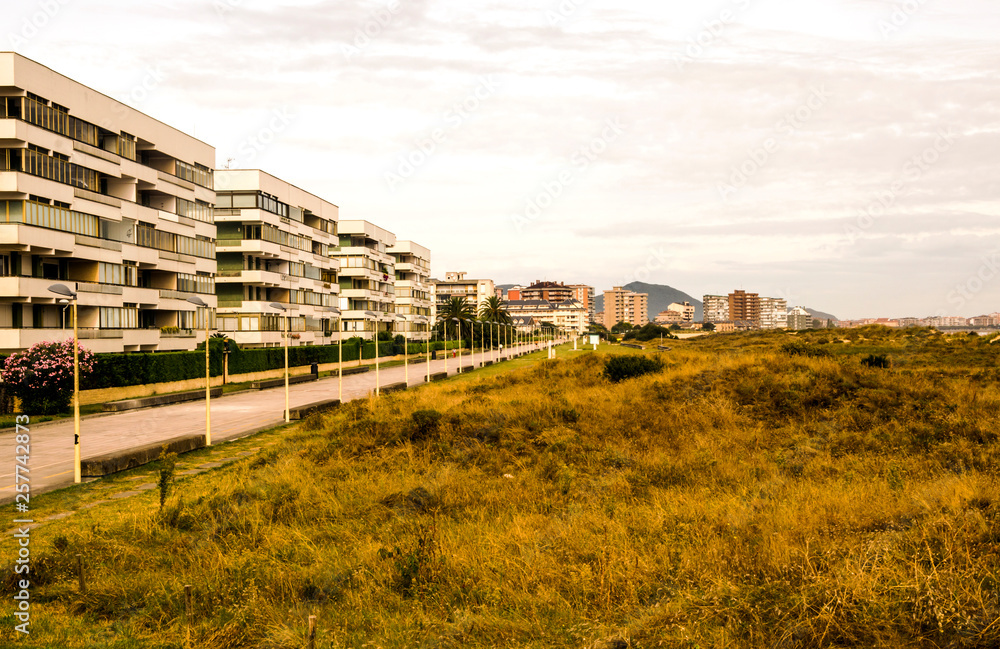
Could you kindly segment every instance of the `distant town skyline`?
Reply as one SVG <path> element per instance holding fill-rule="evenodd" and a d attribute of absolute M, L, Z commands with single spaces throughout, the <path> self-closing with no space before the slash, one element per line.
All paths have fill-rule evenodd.
<path fill-rule="evenodd" d="M 217 147 L 219 167 L 261 168 L 340 206 L 342 219 L 371 219 L 433 250 L 433 275 L 457 269 L 501 282 L 524 277 L 588 284 L 600 290 L 637 281 L 668 285 L 698 297 L 741 287 L 850 318 L 987 314 L 1000 309 L 996 140 L 999 126 L 995 59 L 1000 31 L 1000 6 L 985 0 L 955 0 L 945 3 L 862 0 L 727 0 L 709 6 L 672 1 L 613 5 L 582 0 L 551 2 L 404 0 L 366 2 L 229 0 L 126 3 L 121 0 L 48 0 L 20 4 L 6 12 L 6 46 Z"/>

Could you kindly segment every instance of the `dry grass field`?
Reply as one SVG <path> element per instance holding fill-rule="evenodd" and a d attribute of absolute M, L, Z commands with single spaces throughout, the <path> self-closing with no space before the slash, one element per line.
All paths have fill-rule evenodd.
<path fill-rule="evenodd" d="M 974 336 L 867 328 L 863 330 L 709 336 L 671 343 L 671 352 L 629 352 L 605 348 L 504 373 L 478 374 L 374 400 L 357 402 L 285 430 L 279 443 L 233 466 L 175 483 L 161 512 L 157 492 L 93 509 L 38 531 L 32 547 L 32 635 L 14 643 L 12 544 L 6 538 L 2 646 L 132 648 L 185 647 L 236 648 L 305 648 L 308 615 L 318 616 L 316 647 L 600 647 L 618 649 L 664 647 L 1000 647 L 1000 443 L 1000 346 Z M 613 384 L 601 374 L 610 353 L 659 356 L 663 370 Z M 75 555 L 80 551 L 88 562 L 87 593 L 78 593 Z M 194 615 L 189 629 L 185 621 L 184 584 L 193 585 Z"/>

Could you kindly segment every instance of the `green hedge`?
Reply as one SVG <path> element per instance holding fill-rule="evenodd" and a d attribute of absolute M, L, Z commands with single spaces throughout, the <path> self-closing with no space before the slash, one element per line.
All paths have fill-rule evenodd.
<path fill-rule="evenodd" d="M 198 351 L 185 352 L 95 354 L 95 372 L 83 378 L 83 389 L 110 388 L 188 380 L 204 377 L 205 371 L 203 345 Z M 239 349 L 234 346 L 229 357 L 229 376 L 284 368 L 284 347 Z M 338 362 L 338 345 L 296 346 L 288 348 L 289 367 L 295 367 Z M 213 339 L 210 346 L 210 363 L 212 376 L 221 376 L 223 368 L 223 344 L 221 339 Z M 379 341 L 380 357 L 403 354 L 403 345 L 388 341 Z M 346 362 L 358 361 L 360 352 L 359 345 L 345 342 L 342 360 Z M 367 360 L 375 358 L 375 342 L 365 342 L 362 357 Z M 406 350 L 411 354 L 425 353 L 427 345 L 423 343 L 411 343 Z M 430 348 L 441 351 L 445 348 L 445 342 L 433 341 Z M 458 341 L 449 341 L 448 349 L 458 347 Z"/>

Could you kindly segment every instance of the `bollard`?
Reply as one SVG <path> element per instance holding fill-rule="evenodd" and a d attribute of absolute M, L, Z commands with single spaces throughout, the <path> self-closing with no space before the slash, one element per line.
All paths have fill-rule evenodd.
<path fill-rule="evenodd" d="M 85 595 L 87 591 L 84 568 L 83 558 L 83 554 L 76 554 L 77 561 L 78 577 L 80 594 Z"/>
<path fill-rule="evenodd" d="M 310 615 L 308 619 L 308 649 L 315 649 L 315 639 L 317 627 L 317 619 L 315 615 Z"/>
<path fill-rule="evenodd" d="M 193 610 L 192 589 L 191 585 L 184 585 L 185 609 L 186 633 L 187 646 L 191 647 L 191 628 L 193 621 Z"/>

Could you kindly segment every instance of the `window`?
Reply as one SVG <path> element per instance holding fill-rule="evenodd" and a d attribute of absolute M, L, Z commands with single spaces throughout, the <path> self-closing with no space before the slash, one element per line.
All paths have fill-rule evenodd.
<path fill-rule="evenodd" d="M 209 189 L 213 188 L 213 181 L 212 170 L 207 167 L 196 163 L 192 165 L 177 160 L 175 163 L 175 175 L 180 178 Z"/>
<path fill-rule="evenodd" d="M 138 309 L 133 305 L 127 305 L 124 307 L 100 307 L 99 312 L 99 327 L 102 329 L 133 329 L 138 328 Z"/>
<path fill-rule="evenodd" d="M 182 216 L 209 223 L 214 222 L 212 206 L 201 201 L 192 202 L 181 198 L 177 198 L 176 214 Z"/>
<path fill-rule="evenodd" d="M 191 292 L 205 294 L 214 294 L 215 290 L 214 281 L 211 276 L 201 274 L 195 275 L 178 273 L 177 278 L 177 290 L 183 292 Z"/>

